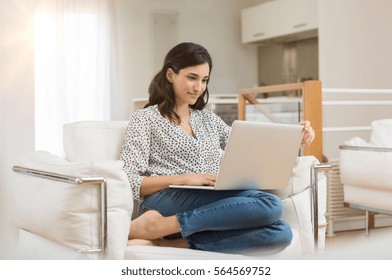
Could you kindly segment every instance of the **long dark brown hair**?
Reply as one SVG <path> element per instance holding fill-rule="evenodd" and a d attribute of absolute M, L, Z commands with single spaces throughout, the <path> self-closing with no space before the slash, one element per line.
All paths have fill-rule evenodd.
<path fill-rule="evenodd" d="M 210 64 L 209 65 L 210 74 L 212 67 L 212 60 L 207 50 L 200 45 L 188 42 L 184 42 L 177 45 L 171 49 L 165 57 L 164 64 L 160 72 L 157 73 L 151 82 L 148 90 L 149 92 L 149 100 L 145 107 L 147 107 L 158 104 L 158 108 L 162 116 L 166 117 L 174 123 L 179 124 L 181 121 L 179 116 L 173 111 L 175 104 L 175 96 L 172 84 L 167 80 L 166 73 L 170 67 L 177 75 L 181 69 L 188 67 L 200 65 L 206 63 Z M 209 97 L 208 86 L 203 93 L 194 104 L 190 105 L 190 108 L 199 110 L 204 108 L 208 101 Z"/>

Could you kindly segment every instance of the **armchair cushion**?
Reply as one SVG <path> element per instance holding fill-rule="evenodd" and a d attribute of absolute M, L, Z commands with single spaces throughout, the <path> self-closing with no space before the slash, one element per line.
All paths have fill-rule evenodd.
<path fill-rule="evenodd" d="M 392 164 L 392 148 L 386 147 L 392 136 L 391 134 L 388 139 L 387 134 L 392 132 L 391 127 L 386 127 L 387 123 L 383 120 L 380 122 L 372 122 L 373 129 L 372 133 L 371 144 L 362 139 L 357 137 L 343 143 L 347 145 L 340 150 L 340 178 L 343 185 L 344 193 L 344 201 L 353 205 L 359 206 L 365 209 L 372 209 L 376 212 L 380 212 L 380 210 L 387 210 L 392 211 L 392 204 L 390 203 L 392 198 L 392 176 L 389 168 Z M 388 125 L 392 125 L 391 121 Z"/>
<path fill-rule="evenodd" d="M 378 150 L 373 151 L 365 149 L 368 148 L 377 147 L 374 143 L 368 143 L 364 140 L 358 137 L 355 137 L 350 140 L 345 142 L 345 145 L 353 147 L 358 147 L 358 149 L 340 149 L 340 176 L 341 182 L 345 185 L 359 186 L 364 188 L 392 190 L 392 177 L 388 166 L 392 166 L 392 149 Z M 363 149 L 360 147 L 366 147 Z"/>
<path fill-rule="evenodd" d="M 371 135 L 370 142 L 376 146 L 381 147 L 383 147 L 392 148 L 392 119 L 379 119 L 381 120 L 376 120 L 371 123 L 372 130 Z"/>
<path fill-rule="evenodd" d="M 99 207 L 99 189 L 96 184 L 88 184 L 78 185 L 18 174 L 16 174 L 13 194 L 14 222 L 19 227 L 58 243 L 74 249 L 94 249 L 99 247 L 99 220 L 100 216 Z M 127 242 L 133 202 L 129 185 L 126 175 L 122 170 L 123 162 L 111 160 L 105 161 L 95 161 L 87 163 L 73 163 L 46 152 L 34 152 L 20 160 L 20 165 L 27 168 L 43 170 L 49 172 L 73 176 L 85 176 L 98 175 L 106 178 L 107 182 L 107 245 L 105 257 L 109 259 L 123 259 Z"/>
<path fill-rule="evenodd" d="M 71 123 L 65 124 L 63 128 L 64 136 L 64 142 L 65 158 L 70 161 L 75 162 L 80 162 L 104 160 L 118 160 L 119 158 L 121 148 L 124 142 L 125 131 L 128 123 L 127 121 L 80 121 Z"/>

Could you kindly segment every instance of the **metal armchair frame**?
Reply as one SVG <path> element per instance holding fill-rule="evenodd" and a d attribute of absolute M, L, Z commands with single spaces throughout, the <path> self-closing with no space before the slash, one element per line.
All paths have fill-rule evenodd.
<path fill-rule="evenodd" d="M 14 166 L 13 171 L 17 173 L 36 177 L 78 185 L 93 184 L 97 184 L 100 191 L 99 194 L 100 196 L 99 201 L 100 217 L 99 248 L 83 249 L 79 249 L 76 251 L 83 253 L 99 253 L 101 258 L 103 258 L 105 251 L 107 235 L 107 183 L 105 177 L 90 176 L 92 177 L 77 177 L 69 176 L 61 174 L 48 172 L 40 170 L 32 169 L 27 168 L 18 166 Z"/>

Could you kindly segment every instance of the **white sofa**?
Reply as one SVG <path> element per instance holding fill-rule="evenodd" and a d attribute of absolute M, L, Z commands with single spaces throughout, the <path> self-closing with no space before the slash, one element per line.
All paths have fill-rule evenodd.
<path fill-rule="evenodd" d="M 292 226 L 294 237 L 291 245 L 278 254 L 249 256 L 225 254 L 178 248 L 143 246 L 127 246 L 127 238 L 134 205 L 127 177 L 122 170 L 123 162 L 118 159 L 123 142 L 127 121 L 83 121 L 64 125 L 64 142 L 65 158 L 59 157 L 44 151 L 34 151 L 20 159 L 18 166 L 14 166 L 15 176 L 12 191 L 13 219 L 19 231 L 19 241 L 14 258 L 28 259 L 213 259 L 266 258 L 291 259 L 311 257 L 316 248 L 323 250 L 325 242 L 326 178 L 319 169 L 318 160 L 312 156 L 299 156 L 288 187 L 275 193 L 281 197 L 285 208 L 284 219 Z M 310 179 L 312 173 L 315 180 L 312 186 L 316 188 L 318 200 L 311 196 Z M 311 208 L 316 201 L 316 208 Z"/>
<path fill-rule="evenodd" d="M 390 166 L 392 165 L 392 119 L 382 119 L 371 122 L 372 129 L 369 143 L 360 137 L 355 137 L 346 142 L 340 148 L 340 175 L 344 193 L 344 200 L 350 207 L 366 211 L 366 218 L 368 219 L 369 212 L 380 213 L 392 215 L 392 175 Z M 368 220 L 365 227 L 368 234 Z"/>

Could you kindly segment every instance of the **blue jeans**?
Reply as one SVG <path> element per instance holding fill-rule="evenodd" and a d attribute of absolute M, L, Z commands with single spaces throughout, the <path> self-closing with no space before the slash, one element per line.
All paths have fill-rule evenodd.
<path fill-rule="evenodd" d="M 176 215 L 181 229 L 181 236 L 187 239 L 190 248 L 209 251 L 232 253 L 252 253 L 252 251 L 271 253 L 281 251 L 291 243 L 292 235 L 290 226 L 281 219 L 283 212 L 283 205 L 278 197 L 266 192 L 255 190 L 220 191 L 175 189 L 168 188 L 145 198 L 139 209 L 139 214 L 152 209 L 156 210 L 164 216 Z"/>

